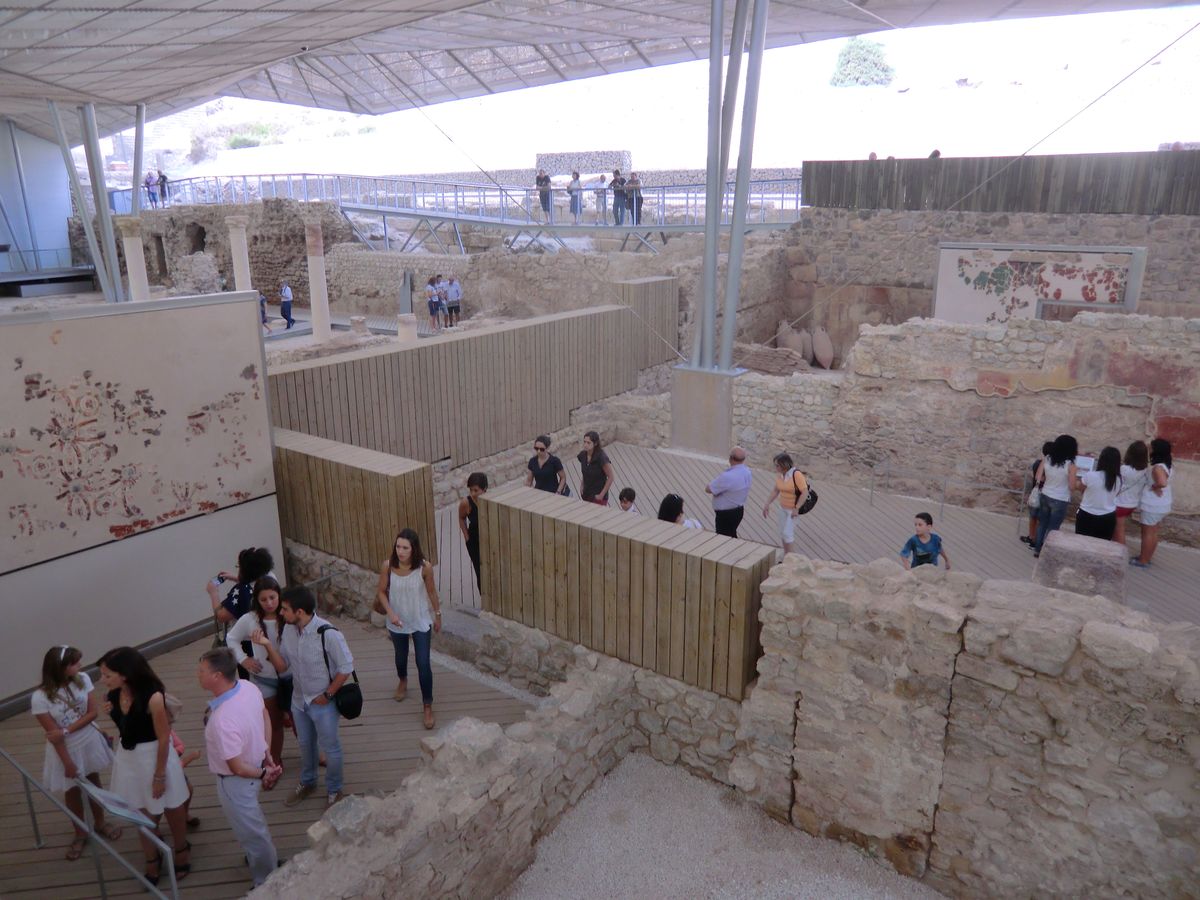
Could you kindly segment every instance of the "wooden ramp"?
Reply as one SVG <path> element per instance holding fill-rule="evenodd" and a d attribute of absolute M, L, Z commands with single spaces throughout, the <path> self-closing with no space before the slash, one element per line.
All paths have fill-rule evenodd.
<path fill-rule="evenodd" d="M 1035 561 L 1028 547 L 1018 540 L 1027 524 L 1015 516 L 947 505 L 942 513 L 939 501 L 874 491 L 873 500 L 868 490 L 815 480 L 820 500 L 813 512 L 797 521 L 796 550 L 812 558 L 861 563 L 898 555 L 901 546 L 912 533 L 915 512 L 930 511 L 955 569 L 991 578 L 1026 580 L 1031 577 Z M 607 447 L 615 472 L 612 503 L 621 487 L 634 487 L 641 516 L 656 517 L 659 501 L 669 492 L 684 497 L 686 515 L 699 520 L 710 532 L 715 524 L 710 499 L 703 488 L 726 464 L 714 459 L 620 444 Z M 1195 601 L 1195 576 L 1200 570 L 1200 550 L 1162 544 L 1156 553 L 1153 569 L 1129 571 L 1129 604 L 1162 620 L 1200 623 L 1200 602 Z M 471 568 L 459 530 L 454 507 L 437 513 L 439 547 L 444 552 L 438 570 L 439 590 L 454 605 L 478 608 L 479 600 Z M 760 513 L 773 488 L 774 475 L 757 469 L 739 537 L 778 546 L 776 522 Z M 578 450 L 564 446 L 561 454 L 575 497 L 579 490 L 579 466 L 573 456 Z"/>
<path fill-rule="evenodd" d="M 395 679 L 392 646 L 385 634 L 352 621 L 338 621 L 350 644 L 365 697 L 364 713 L 358 720 L 342 723 L 341 733 L 345 759 L 345 789 L 350 793 L 385 793 L 394 790 L 420 763 L 419 740 L 428 734 L 421 725 L 422 710 L 415 672 L 410 669 L 411 690 L 403 704 L 391 700 Z M 21 782 L 12 769 L 0 761 L 0 897 L 69 900 L 101 896 L 90 854 L 70 864 L 62 859 L 72 834 L 66 818 L 35 792 L 35 805 L 46 846 L 36 850 Z M 193 871 L 181 884 L 182 898 L 226 898 L 243 896 L 250 888 L 248 869 L 217 802 L 213 777 L 202 758 L 186 770 L 195 790 L 191 811 L 201 819 L 201 826 L 191 834 Z M 515 697 L 434 663 L 434 696 L 439 728 L 464 715 L 503 724 L 521 720 L 529 707 Z M 263 794 L 263 804 L 279 854 L 285 859 L 307 848 L 306 829 L 324 813 L 324 792 L 289 810 L 282 803 L 299 779 L 299 750 L 289 731 L 284 746 L 285 775 L 274 792 Z M 203 713 L 207 702 L 194 677 L 198 657 L 211 643 L 207 638 L 155 659 L 152 663 L 169 690 L 184 701 L 184 713 L 176 729 L 188 749 L 203 749 Z M 0 744 L 40 780 L 44 742 L 41 728 L 30 714 L 22 714 L 0 723 Z M 109 896 L 142 896 L 142 889 L 112 861 L 105 862 Z M 132 863 L 140 864 L 142 854 L 135 833 L 128 829 L 116 845 Z M 116 732 L 102 716 L 106 731 Z"/>

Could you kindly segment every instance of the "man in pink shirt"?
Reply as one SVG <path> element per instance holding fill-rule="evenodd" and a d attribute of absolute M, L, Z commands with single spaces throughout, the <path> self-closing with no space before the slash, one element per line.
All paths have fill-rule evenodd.
<path fill-rule="evenodd" d="M 268 791 L 276 783 L 282 770 L 269 755 L 271 726 L 261 693 L 254 683 L 238 680 L 236 659 L 230 649 L 223 647 L 207 651 L 201 656 L 197 674 L 200 686 L 213 695 L 206 714 L 205 741 L 209 768 L 217 777 L 217 790 L 222 809 L 246 854 L 255 886 L 260 885 L 278 865 L 278 856 L 258 800 L 260 784 Z"/>

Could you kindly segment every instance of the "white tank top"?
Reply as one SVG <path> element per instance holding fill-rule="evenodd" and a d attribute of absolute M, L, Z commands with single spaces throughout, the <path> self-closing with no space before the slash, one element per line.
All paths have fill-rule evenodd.
<path fill-rule="evenodd" d="M 432 626 L 432 619 L 429 609 L 430 605 L 423 578 L 422 570 L 418 569 L 405 576 L 398 575 L 395 571 L 390 571 L 388 596 L 390 609 L 400 618 L 402 624 L 398 627 L 388 621 L 387 628 L 390 632 L 401 634 L 410 634 L 429 630 Z"/>
<path fill-rule="evenodd" d="M 1053 499 L 1063 501 L 1070 501 L 1070 490 L 1068 482 L 1068 467 L 1071 463 L 1067 462 L 1060 466 L 1053 466 L 1048 455 L 1044 460 L 1043 470 L 1044 484 L 1041 490 L 1041 495 Z"/>
<path fill-rule="evenodd" d="M 1172 469 L 1162 463 L 1158 463 L 1153 465 L 1150 470 L 1151 475 L 1142 493 L 1140 507 L 1141 511 L 1165 514 L 1170 512 L 1172 507 L 1172 496 L 1170 484 Z M 1165 470 L 1167 481 L 1160 496 L 1152 490 L 1153 480 L 1153 471 L 1156 467 Z"/>

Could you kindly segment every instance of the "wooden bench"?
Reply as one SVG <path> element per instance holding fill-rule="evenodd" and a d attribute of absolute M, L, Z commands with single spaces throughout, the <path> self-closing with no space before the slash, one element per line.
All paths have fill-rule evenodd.
<path fill-rule="evenodd" d="M 775 560 L 775 548 L 730 538 L 523 487 L 514 486 L 487 493 L 480 503 L 480 515 L 483 609 L 698 687 L 741 700 L 760 656 L 758 618 L 761 584 Z"/>

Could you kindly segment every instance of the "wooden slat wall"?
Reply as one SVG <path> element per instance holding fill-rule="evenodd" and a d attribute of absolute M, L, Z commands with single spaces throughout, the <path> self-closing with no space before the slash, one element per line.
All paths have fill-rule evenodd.
<path fill-rule="evenodd" d="M 920 210 L 955 210 L 989 212 L 1112 213 L 1152 215 L 1200 215 L 1200 151 L 1182 151 L 1006 157 L 834 161 L 805 161 L 802 179 L 805 206 L 857 209 Z"/>
<path fill-rule="evenodd" d="M 758 618 L 762 584 L 775 560 L 775 548 L 682 527 L 519 486 L 511 486 L 487 493 L 480 504 L 483 609 L 695 686 L 741 700 L 760 656 Z"/>
<path fill-rule="evenodd" d="M 274 462 L 281 529 L 283 536 L 375 571 L 390 554 L 395 536 L 401 528 L 412 528 L 420 535 L 423 553 L 434 564 L 438 559 L 433 500 L 432 467 L 426 463 L 390 455 L 277 427 L 274 431 Z"/>
<path fill-rule="evenodd" d="M 429 463 L 449 458 L 458 466 L 528 441 L 538 434 L 567 427 L 572 409 L 635 388 L 641 369 L 677 359 L 678 286 L 674 278 L 655 278 L 620 284 L 621 304 L 530 319 L 490 328 L 422 340 L 413 346 L 372 348 L 336 357 L 279 367 L 270 372 L 271 413 L 274 426 Z"/>

